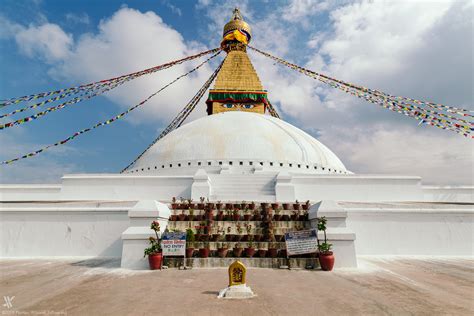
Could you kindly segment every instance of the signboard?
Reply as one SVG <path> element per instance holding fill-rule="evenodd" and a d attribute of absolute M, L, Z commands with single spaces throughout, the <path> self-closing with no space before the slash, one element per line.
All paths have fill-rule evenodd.
<path fill-rule="evenodd" d="M 186 240 L 186 232 L 167 232 L 163 234 L 161 244 L 162 248 L 163 256 L 185 256 Z"/>
<path fill-rule="evenodd" d="M 309 253 L 313 253 L 317 252 L 317 233 L 316 229 L 309 230 L 289 232 L 285 234 L 285 239 L 287 251 L 288 256 L 293 255 L 304 254 Z"/>

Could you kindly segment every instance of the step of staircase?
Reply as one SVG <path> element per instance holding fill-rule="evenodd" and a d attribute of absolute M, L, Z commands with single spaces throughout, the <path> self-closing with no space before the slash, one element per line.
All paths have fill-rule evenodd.
<path fill-rule="evenodd" d="M 209 176 L 211 187 L 211 191 L 210 200 L 232 200 L 236 201 L 241 200 L 268 201 L 275 201 L 275 186 L 276 176 L 272 174 L 271 175 L 263 174 L 242 175 L 226 174 L 221 175 L 211 175 Z"/>

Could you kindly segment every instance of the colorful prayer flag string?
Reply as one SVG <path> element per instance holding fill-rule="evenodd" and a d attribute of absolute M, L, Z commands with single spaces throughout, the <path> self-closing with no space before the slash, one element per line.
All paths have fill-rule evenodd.
<path fill-rule="evenodd" d="M 248 46 L 249 48 L 286 66 L 308 76 L 318 80 L 340 90 L 366 100 L 371 103 L 376 104 L 396 112 L 416 119 L 423 124 L 431 125 L 438 128 L 453 131 L 468 138 L 474 129 L 474 122 L 470 121 L 464 118 L 474 117 L 473 115 L 469 114 L 471 111 L 464 109 L 403 97 L 399 97 L 388 94 L 378 90 L 371 89 L 346 82 L 312 71 L 296 65 L 252 47 Z M 444 111 L 448 113 L 440 112 Z"/>
<path fill-rule="evenodd" d="M 197 70 L 212 59 L 216 57 L 221 51 L 220 50 L 213 55 L 191 70 L 175 79 L 155 92 L 139 103 L 123 112 L 105 121 L 100 122 L 91 127 L 81 130 L 64 139 L 53 144 L 48 145 L 40 149 L 12 159 L 3 161 L 0 164 L 10 164 L 19 160 L 29 158 L 37 155 L 53 147 L 65 144 L 79 136 L 86 133 L 99 127 L 108 125 L 122 118 L 131 112 L 144 104 L 148 101 L 153 97 L 180 79 L 192 73 Z"/>
<path fill-rule="evenodd" d="M 136 77 L 140 76 L 144 74 L 152 73 L 190 60 L 198 58 L 205 55 L 215 53 L 221 50 L 219 48 L 215 48 L 210 50 L 206 51 L 164 64 L 160 65 L 136 72 L 128 74 L 113 78 L 103 80 L 91 83 L 63 89 L 29 95 L 9 99 L 5 100 L 0 100 L 0 108 L 13 104 L 17 104 L 22 102 L 34 100 L 58 94 L 70 94 L 78 92 L 82 90 L 87 89 L 96 85 L 102 85 L 112 81 L 116 81 L 128 77 Z"/>

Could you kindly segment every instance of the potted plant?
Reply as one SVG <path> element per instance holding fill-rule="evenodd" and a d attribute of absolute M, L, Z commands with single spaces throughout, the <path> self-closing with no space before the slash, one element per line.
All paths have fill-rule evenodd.
<path fill-rule="evenodd" d="M 210 209 L 215 209 L 215 203 L 209 201 L 209 198 L 207 198 L 207 207 Z"/>
<path fill-rule="evenodd" d="M 228 227 L 227 228 L 227 232 L 225 236 L 226 241 L 232 241 L 233 239 L 233 235 L 231 234 L 232 230 L 232 227 L 230 226 Z"/>
<path fill-rule="evenodd" d="M 253 212 L 254 216 L 253 220 L 256 221 L 260 221 L 261 219 L 261 215 L 258 209 L 254 209 Z"/>
<path fill-rule="evenodd" d="M 236 228 L 236 230 L 238 234 L 237 236 L 236 234 L 234 240 L 236 241 L 240 241 L 242 238 L 243 229 L 240 223 L 237 223 Z"/>
<path fill-rule="evenodd" d="M 170 221 L 174 222 L 177 221 L 178 218 L 176 209 L 173 209 L 172 211 L 172 215 L 170 217 Z"/>
<path fill-rule="evenodd" d="M 210 251 L 210 247 L 208 242 L 201 242 L 200 245 L 199 252 L 199 256 L 202 258 L 208 258 L 209 256 Z"/>
<path fill-rule="evenodd" d="M 302 213 L 299 216 L 299 220 L 302 221 L 307 221 L 308 219 L 308 212 L 310 212 L 306 209 L 307 210 L 303 209 Z"/>
<path fill-rule="evenodd" d="M 319 238 L 318 240 L 319 260 L 322 270 L 327 271 L 332 271 L 334 264 L 335 260 L 332 250 L 331 252 L 332 244 L 327 242 L 327 236 L 326 232 L 327 226 L 327 220 L 324 216 L 318 219 L 318 231 L 323 231 L 324 235 L 324 242 L 319 245 Z"/>
<path fill-rule="evenodd" d="M 245 200 L 241 202 L 240 208 L 243 209 L 248 208 L 248 204 Z"/>
<path fill-rule="evenodd" d="M 267 202 L 261 202 L 260 205 L 261 203 L 261 208 L 264 209 L 266 209 L 268 207 L 269 203 Z"/>
<path fill-rule="evenodd" d="M 177 197 L 172 197 L 172 201 L 171 206 L 173 210 L 176 210 L 178 208 L 178 204 L 176 198 Z"/>
<path fill-rule="evenodd" d="M 194 252 L 194 248 L 195 236 L 194 231 L 190 228 L 189 227 L 186 231 L 186 258 L 192 258 Z"/>
<path fill-rule="evenodd" d="M 233 219 L 233 221 L 237 221 L 240 220 L 240 210 L 238 209 L 234 209 L 232 213 Z"/>
<path fill-rule="evenodd" d="M 247 234 L 247 239 L 249 240 L 253 240 L 252 230 L 252 226 L 253 225 L 249 224 L 245 226 Z"/>
<path fill-rule="evenodd" d="M 276 258 L 278 253 L 277 243 L 273 242 L 273 241 L 268 244 L 267 256 L 271 258 Z"/>
<path fill-rule="evenodd" d="M 230 209 L 226 209 L 226 214 L 224 220 L 228 221 L 232 221 L 232 210 Z"/>
<path fill-rule="evenodd" d="M 280 221 L 281 219 L 281 208 L 279 207 L 275 208 L 274 209 L 275 215 L 274 213 L 273 218 L 276 221 Z"/>
<path fill-rule="evenodd" d="M 177 209 L 184 209 L 185 207 L 185 199 L 182 197 L 180 197 L 180 201 L 177 207 Z"/>
<path fill-rule="evenodd" d="M 186 217 L 185 209 L 183 209 L 181 213 L 181 214 L 178 215 L 178 220 L 181 221 L 185 221 Z"/>
<path fill-rule="evenodd" d="M 225 205 L 226 209 L 228 209 L 232 210 L 233 208 L 233 204 L 231 203 L 226 203 Z"/>
<path fill-rule="evenodd" d="M 259 241 L 262 239 L 262 233 L 263 229 L 261 228 L 257 228 L 255 229 L 254 240 L 258 242 Z"/>
<path fill-rule="evenodd" d="M 295 221 L 298 220 L 299 216 L 299 212 L 301 212 L 297 209 L 295 209 L 294 211 L 293 209 L 291 216 L 291 220 Z"/>
<path fill-rule="evenodd" d="M 217 203 L 215 205 L 218 211 L 219 209 L 219 211 L 223 209 L 222 208 L 223 205 L 221 201 L 217 201 Z"/>
<path fill-rule="evenodd" d="M 252 238 L 250 238 L 248 244 L 247 242 L 247 247 L 245 249 L 245 253 L 246 257 L 252 258 L 254 256 L 255 252 L 255 250 Z"/>
<path fill-rule="evenodd" d="M 205 211 L 205 216 L 208 221 L 212 221 L 214 217 L 213 212 L 213 210 L 211 209 Z"/>
<path fill-rule="evenodd" d="M 284 210 L 289 210 L 290 208 L 290 203 L 283 203 L 282 205 Z"/>
<path fill-rule="evenodd" d="M 283 242 L 283 244 L 280 244 L 279 255 L 279 257 L 283 258 L 287 258 L 287 251 L 286 246 Z"/>
<path fill-rule="evenodd" d="M 220 242 L 218 243 L 217 244 L 217 253 L 220 258 L 225 258 L 227 256 L 228 250 L 228 245 L 229 244 Z"/>
<path fill-rule="evenodd" d="M 191 198 L 189 199 L 188 200 L 188 205 L 187 203 L 188 208 L 194 208 L 195 206 L 194 202 L 193 204 L 193 199 Z"/>
<path fill-rule="evenodd" d="M 158 221 L 153 221 L 149 227 L 154 231 L 156 237 L 149 237 L 149 244 L 151 245 L 144 250 L 144 257 L 148 255 L 149 266 L 151 270 L 161 269 L 162 262 L 163 260 L 161 244 L 161 240 L 158 235 L 160 229 L 160 225 Z"/>
<path fill-rule="evenodd" d="M 307 211 L 307 209 L 308 211 L 310 206 L 310 202 L 308 199 L 305 203 L 305 204 L 302 205 L 302 209 Z"/>
<path fill-rule="evenodd" d="M 249 209 L 252 210 L 254 210 L 256 206 L 255 202 L 252 201 L 249 205 Z"/>
<path fill-rule="evenodd" d="M 200 197 L 200 202 L 198 204 L 198 209 L 202 209 L 201 210 L 205 208 L 204 201 L 205 203 L 205 197 Z"/>
<path fill-rule="evenodd" d="M 188 219 L 189 221 L 193 221 L 194 219 L 194 209 L 192 208 L 189 209 L 189 214 Z"/>
<path fill-rule="evenodd" d="M 279 203 L 274 202 L 276 203 L 271 203 L 272 209 L 276 210 L 279 206 Z"/>
<path fill-rule="evenodd" d="M 293 205 L 293 209 L 296 210 L 300 210 L 300 203 L 297 199 Z"/>
<path fill-rule="evenodd" d="M 224 211 L 220 210 L 219 209 L 216 216 L 216 220 L 219 221 L 223 221 L 224 219 Z"/>
<path fill-rule="evenodd" d="M 246 221 L 250 221 L 251 217 L 250 210 L 248 207 L 245 207 L 244 210 L 244 220 Z"/>
<path fill-rule="evenodd" d="M 233 252 L 234 257 L 241 257 L 243 249 L 244 248 L 242 248 L 240 243 L 237 243 L 234 245 Z"/>

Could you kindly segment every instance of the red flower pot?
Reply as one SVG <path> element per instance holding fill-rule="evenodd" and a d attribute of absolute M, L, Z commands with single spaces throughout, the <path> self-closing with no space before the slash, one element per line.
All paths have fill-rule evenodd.
<path fill-rule="evenodd" d="M 222 203 L 216 203 L 216 208 L 219 210 L 223 209 L 222 208 Z"/>
<path fill-rule="evenodd" d="M 267 250 L 263 249 L 259 249 L 258 252 L 258 257 L 263 258 L 266 256 Z"/>
<path fill-rule="evenodd" d="M 245 253 L 246 257 L 249 257 L 250 258 L 254 256 L 255 252 L 255 248 L 245 248 Z"/>
<path fill-rule="evenodd" d="M 198 209 L 202 209 L 200 210 L 204 209 L 204 204 L 202 203 L 198 203 Z"/>
<path fill-rule="evenodd" d="M 186 248 L 186 258 L 191 258 L 193 257 L 194 249 L 195 248 Z"/>
<path fill-rule="evenodd" d="M 250 210 L 254 210 L 255 209 L 255 205 L 256 204 L 253 203 L 249 204 L 249 208 Z"/>
<path fill-rule="evenodd" d="M 324 271 L 332 271 L 334 266 L 335 259 L 333 253 L 331 252 L 327 252 L 329 253 L 320 253 L 319 256 L 319 260 L 321 268 Z"/>
<path fill-rule="evenodd" d="M 179 214 L 178 217 L 179 221 L 185 221 L 186 217 L 186 215 L 184 214 Z"/>
<path fill-rule="evenodd" d="M 241 257 L 243 250 L 243 248 L 233 248 L 233 253 L 234 257 Z"/>
<path fill-rule="evenodd" d="M 217 221 L 223 221 L 224 219 L 224 214 L 221 210 L 217 215 L 216 217 Z"/>
<path fill-rule="evenodd" d="M 246 221 L 250 221 L 251 218 L 251 214 L 245 214 L 244 217 L 245 222 Z"/>
<path fill-rule="evenodd" d="M 221 258 L 225 258 L 226 257 L 228 252 L 228 248 L 218 248 L 217 252 L 219 257 Z"/>
<path fill-rule="evenodd" d="M 286 215 L 282 215 L 281 220 L 284 221 L 288 221 L 290 219 L 289 215 L 285 214 Z"/>
<path fill-rule="evenodd" d="M 271 204 L 272 208 L 272 209 L 276 210 L 279 206 L 279 204 L 277 203 L 273 203 Z"/>
<path fill-rule="evenodd" d="M 283 203 L 282 205 L 284 210 L 289 210 L 290 208 L 290 204 L 288 203 Z"/>
<path fill-rule="evenodd" d="M 240 219 L 240 214 L 233 214 L 232 218 L 234 222 L 235 221 L 239 221 Z"/>
<path fill-rule="evenodd" d="M 267 208 L 269 203 L 263 202 L 261 204 L 261 208 L 264 209 L 266 209 Z"/>
<path fill-rule="evenodd" d="M 158 253 L 154 254 L 148 255 L 149 266 L 151 270 L 161 269 L 163 256 L 162 257 L 162 253 Z"/>
<path fill-rule="evenodd" d="M 172 203 L 171 205 L 173 210 L 177 209 L 178 208 L 178 204 L 176 203 Z"/>
<path fill-rule="evenodd" d="M 171 221 L 177 221 L 177 215 L 171 215 L 170 220 Z"/>
<path fill-rule="evenodd" d="M 229 234 L 227 234 L 225 235 L 226 241 L 232 241 L 233 239 L 233 235 Z"/>
<path fill-rule="evenodd" d="M 267 256 L 271 258 L 276 258 L 278 253 L 278 250 L 275 248 L 269 248 L 267 252 Z"/>
<path fill-rule="evenodd" d="M 253 220 L 256 221 L 260 221 L 261 219 L 261 215 L 259 214 L 256 215 L 255 214 Z"/>
<path fill-rule="evenodd" d="M 226 203 L 226 209 L 231 210 L 233 209 L 233 204 L 229 203 Z"/>
<path fill-rule="evenodd" d="M 280 221 L 282 216 L 280 214 L 276 214 L 274 215 L 273 216 L 273 220 L 278 221 Z"/>
<path fill-rule="evenodd" d="M 210 209 L 214 209 L 215 208 L 215 204 L 213 203 L 207 203 L 207 205 L 209 208 Z"/>
<path fill-rule="evenodd" d="M 307 204 L 303 204 L 302 207 L 303 210 L 308 210 L 309 209 L 309 205 Z"/>
<path fill-rule="evenodd" d="M 293 209 L 296 210 L 300 210 L 300 204 L 293 204 Z"/>
<path fill-rule="evenodd" d="M 208 248 L 200 248 L 199 251 L 199 256 L 202 258 L 208 258 L 209 256 L 210 249 Z"/>

